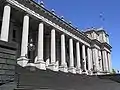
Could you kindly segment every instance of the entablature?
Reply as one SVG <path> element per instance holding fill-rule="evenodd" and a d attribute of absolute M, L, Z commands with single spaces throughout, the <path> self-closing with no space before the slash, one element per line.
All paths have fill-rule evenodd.
<path fill-rule="evenodd" d="M 8 2 L 12 5 L 22 9 L 24 11 L 31 15 L 32 15 L 36 17 L 46 23 L 63 32 L 69 35 L 78 40 L 82 43 L 83 43 L 88 46 L 90 46 L 90 44 L 91 40 L 87 37 L 85 37 L 87 36 L 77 30 L 75 30 L 75 28 L 69 25 L 71 28 L 72 29 L 68 28 L 66 29 L 55 23 L 54 24 L 54 20 L 52 21 L 47 18 L 49 17 L 45 18 L 45 17 L 49 15 L 45 14 L 45 16 L 40 14 L 44 13 L 48 11 L 44 11 L 44 8 L 40 6 L 37 5 L 37 7 L 30 4 L 32 3 L 30 3 L 31 1 L 34 2 L 31 0 L 5 0 Z"/>

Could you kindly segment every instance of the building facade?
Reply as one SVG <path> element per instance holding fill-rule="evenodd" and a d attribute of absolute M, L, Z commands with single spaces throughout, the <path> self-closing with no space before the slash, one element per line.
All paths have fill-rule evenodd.
<path fill-rule="evenodd" d="M 100 29 L 93 28 L 89 29 L 84 32 L 82 32 L 71 25 L 71 23 L 66 22 L 63 17 L 61 18 L 57 16 L 53 10 L 52 11 L 48 11 L 44 6 L 42 2 L 39 4 L 37 3 L 33 0 L 0 0 L 0 29 L 1 27 L 0 40 L 2 41 L 14 43 L 18 45 L 17 56 L 18 57 L 17 62 L 21 67 L 32 66 L 41 69 L 45 70 L 48 69 L 55 71 L 70 72 L 76 74 L 76 73 L 81 74 L 86 74 L 90 75 L 97 74 L 105 74 L 110 73 L 112 68 L 111 65 L 111 47 L 109 43 L 109 37 L 108 35 L 103 28 L 98 28 Z"/>

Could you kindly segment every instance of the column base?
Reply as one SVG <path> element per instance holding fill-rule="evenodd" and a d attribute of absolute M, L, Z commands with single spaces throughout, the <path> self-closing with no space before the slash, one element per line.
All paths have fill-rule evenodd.
<path fill-rule="evenodd" d="M 89 75 L 88 72 L 88 70 L 83 70 L 82 73 L 83 74 Z"/>
<path fill-rule="evenodd" d="M 55 63 L 49 64 L 47 68 L 54 71 L 59 71 L 59 68 L 58 61 Z"/>
<path fill-rule="evenodd" d="M 76 74 L 76 68 L 75 67 L 71 67 L 67 70 L 70 72 L 74 74 Z"/>
<path fill-rule="evenodd" d="M 103 71 L 99 71 L 98 73 L 97 71 L 97 75 L 106 75 L 111 73 L 109 72 Z"/>
<path fill-rule="evenodd" d="M 63 72 L 67 73 L 68 71 L 67 65 L 66 64 L 64 65 L 59 66 L 59 70 Z"/>
<path fill-rule="evenodd" d="M 37 68 L 42 70 L 46 70 L 46 66 L 45 62 L 41 60 L 42 61 L 39 61 L 35 62 L 36 69 Z"/>
<path fill-rule="evenodd" d="M 26 66 L 30 67 L 28 66 L 32 67 L 35 67 L 35 64 L 33 63 L 28 63 Z"/>
<path fill-rule="evenodd" d="M 93 72 L 94 71 L 88 70 L 88 75 L 94 75 Z"/>
<path fill-rule="evenodd" d="M 17 64 L 23 67 L 25 67 L 28 63 L 29 59 L 23 56 L 23 58 L 21 55 L 21 57 L 17 59 Z"/>
<path fill-rule="evenodd" d="M 29 63 L 25 66 L 28 67 L 29 70 L 32 71 L 36 71 L 36 67 L 34 63 Z"/>
<path fill-rule="evenodd" d="M 82 72 L 81 68 L 76 68 L 76 73 L 78 74 L 82 74 Z"/>

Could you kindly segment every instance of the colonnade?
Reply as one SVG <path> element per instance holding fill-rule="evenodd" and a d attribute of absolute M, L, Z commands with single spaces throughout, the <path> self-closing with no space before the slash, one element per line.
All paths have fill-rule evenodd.
<path fill-rule="evenodd" d="M 106 53 L 108 52 L 104 50 L 102 51 L 98 51 L 96 48 L 94 49 L 89 46 L 87 46 L 83 43 L 80 43 L 82 42 L 76 40 L 75 44 L 76 44 L 75 48 L 73 45 L 74 37 L 69 37 L 69 67 L 67 66 L 66 57 L 66 40 L 65 42 L 67 35 L 64 33 L 62 33 L 60 37 L 61 41 L 61 59 L 60 64 L 62 66 L 59 66 L 56 60 L 56 29 L 53 27 L 51 30 L 50 34 L 51 36 L 51 42 L 50 40 L 51 45 L 50 50 L 51 48 L 51 55 L 50 62 L 48 66 L 51 69 L 55 71 L 57 71 L 59 70 L 64 72 L 79 73 L 81 74 L 84 70 L 85 73 L 91 73 L 95 62 L 95 65 L 98 70 L 103 69 L 103 70 L 110 71 L 111 65 L 110 57 L 110 53 Z M 28 54 L 28 42 L 29 28 L 30 18 L 29 14 L 26 14 L 23 19 L 23 24 L 22 37 L 21 50 L 21 54 L 19 59 L 18 60 L 18 64 L 24 67 L 25 66 L 27 65 L 29 59 L 25 56 Z M 44 22 L 41 22 L 40 20 L 38 31 L 38 43 L 37 58 L 34 63 L 37 68 L 46 70 L 46 63 L 44 59 L 44 33 L 45 27 Z M 8 42 L 9 30 L 10 22 L 11 6 L 9 5 L 5 5 L 3 14 L 3 18 L 1 31 L 0 40 Z M 76 57 L 77 63 L 75 67 L 74 60 L 75 60 L 74 53 L 74 48 L 76 52 Z M 99 57 L 101 58 L 102 62 L 99 63 Z M 81 61 L 83 64 L 83 69 L 81 63 Z M 57 69 L 55 68 L 58 67 Z M 80 48 L 81 47 L 83 48 Z"/>

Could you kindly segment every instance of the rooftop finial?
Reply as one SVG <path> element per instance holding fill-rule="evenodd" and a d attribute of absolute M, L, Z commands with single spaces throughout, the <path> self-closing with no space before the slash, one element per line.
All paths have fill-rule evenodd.
<path fill-rule="evenodd" d="M 55 10 L 53 9 L 50 11 L 54 14 L 55 14 Z"/>
<path fill-rule="evenodd" d="M 44 6 L 44 2 L 42 1 L 40 1 L 40 4 L 43 8 Z"/>
<path fill-rule="evenodd" d="M 78 27 L 75 27 L 76 30 L 79 30 Z"/>
<path fill-rule="evenodd" d="M 64 20 L 64 16 L 61 16 L 61 19 Z"/>
<path fill-rule="evenodd" d="M 70 20 L 69 22 L 67 23 L 71 25 L 72 24 Z"/>
<path fill-rule="evenodd" d="M 91 27 L 92 30 L 96 29 L 94 28 L 96 27 Z"/>

